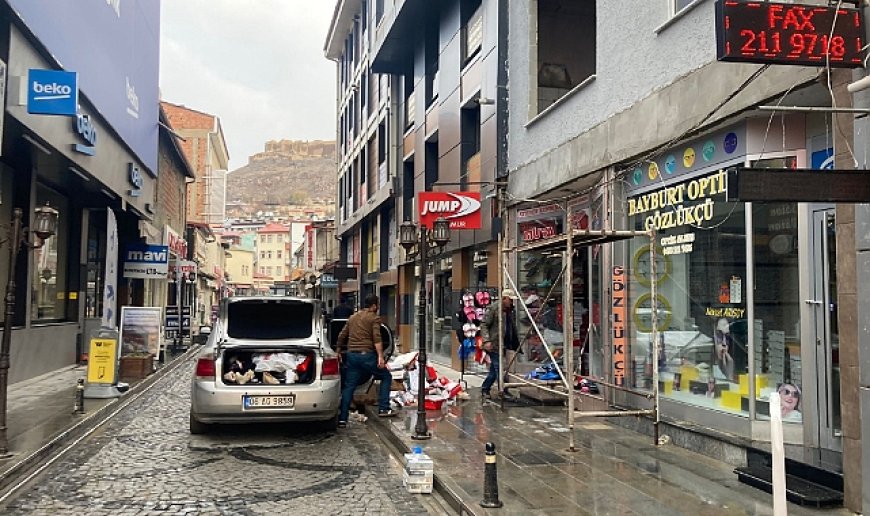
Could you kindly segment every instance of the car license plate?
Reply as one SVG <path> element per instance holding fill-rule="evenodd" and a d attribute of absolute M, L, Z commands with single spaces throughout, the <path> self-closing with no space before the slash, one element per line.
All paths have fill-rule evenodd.
<path fill-rule="evenodd" d="M 274 409 L 293 408 L 295 403 L 295 396 L 293 395 L 272 396 L 266 395 L 260 395 L 256 396 L 244 396 L 243 401 L 243 405 L 245 409 Z"/>

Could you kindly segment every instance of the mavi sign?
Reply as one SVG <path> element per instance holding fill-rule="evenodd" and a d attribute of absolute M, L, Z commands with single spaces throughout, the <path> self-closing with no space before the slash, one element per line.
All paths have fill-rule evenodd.
<path fill-rule="evenodd" d="M 61 115 L 66 116 L 76 116 L 78 103 L 78 80 L 77 73 L 73 72 L 50 70 L 30 69 L 28 75 L 28 88 L 27 101 L 28 113 L 33 114 Z"/>
<path fill-rule="evenodd" d="M 167 279 L 169 252 L 167 246 L 157 246 L 137 243 L 128 245 L 125 254 L 123 277 L 130 278 L 157 279 Z"/>

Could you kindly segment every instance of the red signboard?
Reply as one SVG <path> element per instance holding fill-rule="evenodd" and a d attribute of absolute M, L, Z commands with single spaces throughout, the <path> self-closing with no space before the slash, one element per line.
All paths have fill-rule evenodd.
<path fill-rule="evenodd" d="M 450 229 L 480 229 L 482 224 L 481 215 L 481 201 L 479 192 L 418 192 L 418 210 L 419 222 L 422 226 L 431 228 L 434 221 L 439 217 L 443 217 L 448 221 Z"/>
<path fill-rule="evenodd" d="M 751 0 L 718 0 L 716 4 L 717 23 L 716 28 L 719 60 L 743 62 L 789 64 L 813 66 L 861 67 L 863 63 L 864 30 L 861 12 L 854 8 L 769 2 Z"/>

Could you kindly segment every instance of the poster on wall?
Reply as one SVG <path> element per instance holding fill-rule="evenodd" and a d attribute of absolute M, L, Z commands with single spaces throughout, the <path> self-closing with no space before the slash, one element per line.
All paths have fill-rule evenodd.
<path fill-rule="evenodd" d="M 121 312 L 121 324 L 120 328 L 121 356 L 151 354 L 155 356 L 159 356 L 162 315 L 162 307 L 143 307 L 123 306 Z"/>

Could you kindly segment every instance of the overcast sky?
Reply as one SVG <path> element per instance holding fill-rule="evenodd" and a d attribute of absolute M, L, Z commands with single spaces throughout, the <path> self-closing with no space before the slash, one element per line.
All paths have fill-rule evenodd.
<path fill-rule="evenodd" d="M 160 86 L 163 100 L 216 115 L 220 118 L 230 155 L 230 171 L 247 164 L 248 156 L 262 151 L 265 141 L 282 139 L 305 140 L 335 138 L 335 64 L 324 57 L 323 47 L 335 4 L 334 0 L 164 0 L 162 4 L 161 67 Z"/>

